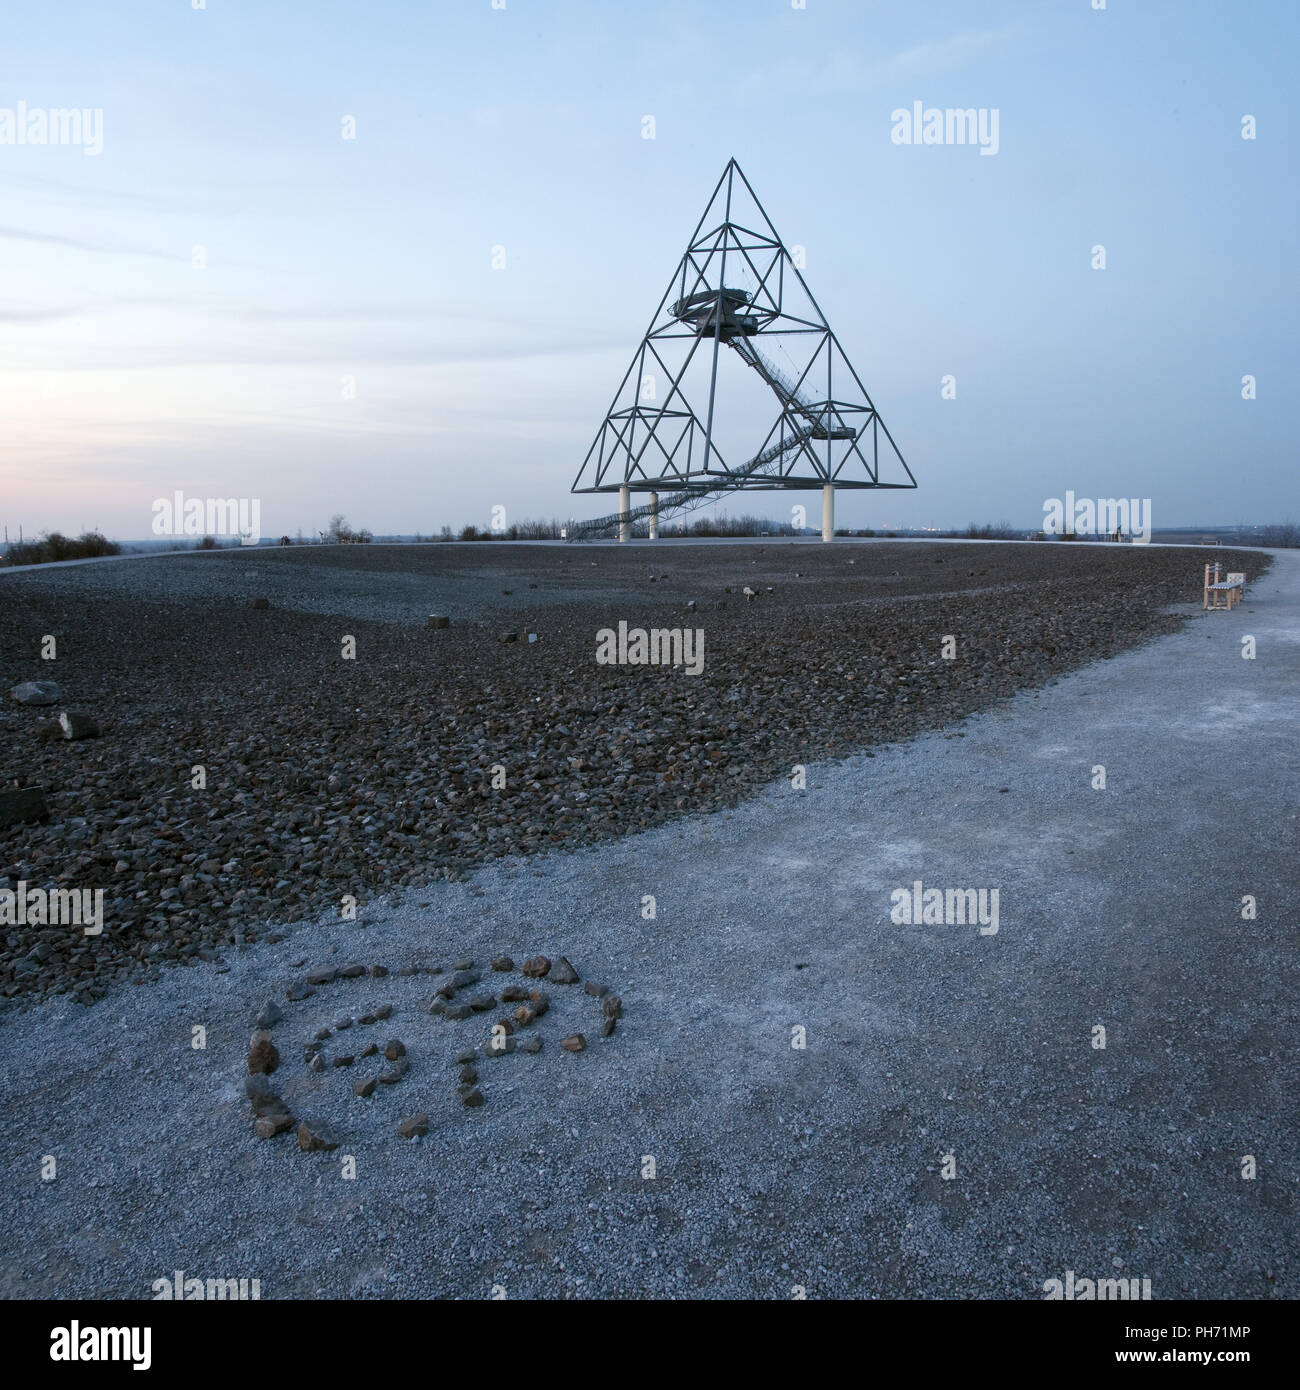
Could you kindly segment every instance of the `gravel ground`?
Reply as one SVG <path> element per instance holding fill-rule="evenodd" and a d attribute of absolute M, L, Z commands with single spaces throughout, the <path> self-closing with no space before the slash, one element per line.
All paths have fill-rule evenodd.
<path fill-rule="evenodd" d="M 55 677 L 69 705 L 98 719 L 103 737 L 71 743 L 48 737 L 51 710 L 0 702 L 0 778 L 46 788 L 52 813 L 45 825 L 0 828 L 0 883 L 104 888 L 107 920 L 103 935 L 70 943 L 62 930 L 19 926 L 0 935 L 0 1003 L 66 992 L 93 1002 L 112 979 L 145 980 L 164 962 L 210 954 L 262 934 L 265 922 L 286 921 L 396 887 L 461 875 L 504 855 L 596 843 L 739 802 L 792 768 L 951 723 L 998 700 L 1178 625 L 1166 605 L 1198 595 L 1200 551 L 1126 547 L 867 543 L 826 546 L 787 543 L 610 547 L 501 544 L 314 548 L 177 555 L 0 576 L 0 667 L 6 682 Z M 699 628 L 705 636 L 704 673 L 595 664 L 596 631 L 619 624 Z M 1268 561 L 1258 552 L 1214 552 L 1255 579 Z M 38 658 L 44 635 L 58 638 L 56 660 Z M 434 611 L 453 619 L 446 631 L 425 629 Z M 941 656 L 947 634 L 957 642 L 953 661 Z M 343 660 L 343 637 L 351 635 L 357 657 Z"/>
<path fill-rule="evenodd" d="M 6 1180 L 0 1187 L 6 1296 L 147 1297 L 153 1281 L 179 1268 L 201 1278 L 259 1278 L 263 1297 L 466 1296 L 790 1297 L 797 1284 L 812 1297 L 1039 1297 L 1048 1277 L 1148 1277 L 1158 1298 L 1295 1297 L 1297 990 L 1295 942 L 1300 555 L 1284 552 L 1238 611 L 1197 616 L 1178 630 L 949 727 L 810 769 L 806 791 L 775 781 L 744 804 L 565 853 L 498 859 L 462 882 L 441 881 L 368 902 L 358 923 L 314 920 L 135 989 L 116 985 L 91 1009 L 62 996 L 7 1016 L 1 1065 Z M 481 962 L 495 952 L 560 955 L 622 995 L 625 1014 L 612 1038 L 598 1037 L 599 1006 L 579 985 L 550 986 L 542 1052 L 482 1062 L 483 1107 L 468 1110 L 456 1097 L 454 1052 L 485 1037 L 490 1014 L 455 1023 L 426 1013 L 438 978 L 427 973 L 334 981 L 295 1003 L 283 991 L 311 965 Z M 295 1110 L 336 1128 L 340 1150 L 302 1154 L 291 1135 L 257 1140 L 242 1086 L 250 1020 L 268 995 L 280 999 L 278 1088 Z M 301 1049 L 321 1024 L 387 1003 L 392 1017 L 327 1039 L 330 1056 L 355 1034 L 405 1041 L 410 1073 L 365 1101 L 351 1092 L 360 1067 L 308 1072 Z M 891 923 L 891 892 L 919 878 L 929 885 L 1000 888 L 1000 931 Z M 427 1138 L 398 1138 L 398 1117 L 427 1112 Z M 590 1044 L 574 1056 L 557 1046 L 576 1027 Z M 1258 920 L 1240 920 L 1241 894 L 1258 896 Z M 58 1158 L 58 1177 L 40 1181 L 42 1155 Z M 1252 1182 L 1238 1176 L 1246 1153 L 1260 1165 Z M 1240 659 L 1244 633 L 1258 641 L 1256 660 Z"/>

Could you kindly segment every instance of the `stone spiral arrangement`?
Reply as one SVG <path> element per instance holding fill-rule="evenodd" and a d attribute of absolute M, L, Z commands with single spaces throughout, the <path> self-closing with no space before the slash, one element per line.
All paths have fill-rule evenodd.
<path fill-rule="evenodd" d="M 416 963 L 399 968 L 395 974 L 440 976 L 426 1014 L 454 1024 L 489 1014 L 501 1004 L 508 1010 L 492 1020 L 488 1038 L 476 1045 L 462 1048 L 453 1055 L 457 1097 L 466 1108 L 483 1106 L 485 1098 L 479 1079 L 479 1065 L 515 1052 L 535 1054 L 542 1050 L 543 1038 L 532 1026 L 550 1012 L 551 998 L 539 981 L 564 988 L 581 984 L 579 974 L 563 955 L 553 962 L 543 954 L 526 959 L 519 971 L 528 983 L 509 983 L 496 988 L 496 980 L 517 970 L 511 957 L 499 954 L 490 960 L 490 984 L 472 958 L 456 960 L 449 969 Z M 393 1036 L 382 1042 L 363 1032 L 393 1017 L 394 1005 L 386 1002 L 365 1013 L 340 1015 L 302 1044 L 302 1059 L 311 1073 L 348 1068 L 372 1058 L 381 1069 L 353 1082 L 354 1097 L 369 1099 L 379 1087 L 402 1083 L 412 1070 L 405 1040 Z M 296 1116 L 270 1080 L 283 1064 L 272 1030 L 286 1019 L 285 1011 L 276 1000 L 268 1000 L 255 1015 L 246 1061 L 245 1093 L 253 1109 L 255 1135 L 268 1140 L 295 1128 L 299 1146 L 303 1152 L 337 1149 L 341 1142 L 329 1125 L 315 1118 Z M 285 987 L 285 999 L 290 1005 L 305 1001 L 321 989 L 361 978 L 380 979 L 389 975 L 388 966 L 352 964 L 312 969 Z M 606 986 L 588 981 L 582 991 L 596 1003 L 601 1037 L 611 1037 L 622 1014 L 622 999 Z M 430 1127 L 427 1111 L 405 1116 L 396 1127 L 404 1138 L 423 1137 Z M 577 1030 L 560 1038 L 560 1047 L 573 1055 L 587 1050 L 586 1036 Z"/>

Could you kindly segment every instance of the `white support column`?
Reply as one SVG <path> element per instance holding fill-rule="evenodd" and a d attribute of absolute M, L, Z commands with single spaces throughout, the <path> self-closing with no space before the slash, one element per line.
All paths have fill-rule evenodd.
<path fill-rule="evenodd" d="M 631 510 L 630 489 L 627 485 L 622 485 L 619 491 L 619 512 L 624 515 Z M 631 533 L 631 523 L 627 521 L 620 521 L 618 531 L 619 543 L 627 542 Z"/>
<path fill-rule="evenodd" d="M 822 499 L 822 542 L 829 542 L 833 540 L 834 534 L 834 490 L 833 485 L 827 484 L 823 486 Z"/>
<path fill-rule="evenodd" d="M 649 539 L 654 540 L 658 539 L 658 504 L 659 498 L 657 492 L 650 492 L 649 501 L 652 509 L 649 516 Z"/>

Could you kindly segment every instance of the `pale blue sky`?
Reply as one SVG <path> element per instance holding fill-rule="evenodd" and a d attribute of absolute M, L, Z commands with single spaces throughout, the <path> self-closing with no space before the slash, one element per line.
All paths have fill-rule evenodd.
<path fill-rule="evenodd" d="M 495 503 L 512 517 L 612 511 L 605 498 L 570 498 L 568 488 L 727 158 L 735 154 L 785 242 L 807 247 L 806 279 L 919 481 L 918 491 L 843 495 L 840 524 L 1040 523 L 1045 497 L 1150 496 L 1156 527 L 1300 516 L 1295 447 L 1297 9 L 1295 4 L 1146 0 L 933 3 L 741 0 L 511 0 L 499 11 L 487 0 L 258 0 L 98 0 L 9 9 L 0 59 L 0 108 L 103 108 L 103 150 L 0 144 L 0 522 L 145 536 L 154 498 L 171 495 L 260 497 L 265 533 L 319 527 L 337 510 L 378 532 L 486 522 Z M 997 108 L 1000 150 L 893 144 L 890 112 L 919 100 L 927 106 Z M 815 496 L 763 493 L 725 504 L 781 518 Z M 1258 400 L 1240 399 L 1245 374 L 1258 377 Z M 944 374 L 957 377 L 957 400 L 939 398 Z M 1258 139 L 1241 139 L 1243 115 L 1256 117 Z M 1108 269 L 1089 267 L 1100 242 Z"/>

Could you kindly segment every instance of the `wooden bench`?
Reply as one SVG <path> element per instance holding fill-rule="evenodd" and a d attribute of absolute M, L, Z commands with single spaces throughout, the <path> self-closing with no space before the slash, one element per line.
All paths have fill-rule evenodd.
<path fill-rule="evenodd" d="M 1244 591 L 1245 574 L 1238 572 L 1231 572 L 1223 577 L 1220 564 L 1205 565 L 1203 610 L 1219 609 L 1230 610 L 1241 601 Z"/>

